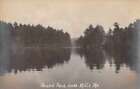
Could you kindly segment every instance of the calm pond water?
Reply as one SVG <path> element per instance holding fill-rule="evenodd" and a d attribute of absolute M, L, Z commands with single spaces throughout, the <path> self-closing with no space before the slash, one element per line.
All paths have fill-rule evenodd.
<path fill-rule="evenodd" d="M 136 66 L 135 62 L 133 58 L 126 57 L 126 55 L 122 54 L 117 54 L 113 55 L 108 53 L 103 50 L 92 49 L 88 50 L 83 50 L 76 48 L 56 48 L 58 49 L 52 48 L 53 49 L 47 48 L 22 48 L 22 49 L 14 51 L 10 53 L 9 51 L 5 51 L 1 52 L 0 67 L 0 89 L 49 89 L 61 89 L 96 89 L 109 89 L 136 89 L 137 79 L 137 75 Z M 76 84 L 78 85 L 74 87 L 69 84 L 74 85 L 72 84 Z M 83 83 L 85 86 L 79 86 Z M 66 84 L 65 88 L 61 86 Z M 96 86 L 89 86 L 93 84 Z M 62 85 L 60 86 L 58 88 L 58 85 Z"/>

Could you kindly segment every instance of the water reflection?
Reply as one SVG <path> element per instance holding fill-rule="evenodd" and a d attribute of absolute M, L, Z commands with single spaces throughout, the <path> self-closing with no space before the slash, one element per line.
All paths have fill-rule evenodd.
<path fill-rule="evenodd" d="M 111 50 L 107 50 L 100 48 L 85 49 L 83 48 L 77 48 L 77 53 L 82 57 L 84 57 L 86 65 L 92 70 L 96 68 L 97 69 L 103 69 L 106 62 L 107 61 L 109 62 L 110 66 L 111 68 L 111 66 L 115 66 L 115 69 L 116 73 L 120 73 L 118 72 L 122 69 L 120 68 L 125 66 L 128 67 L 132 70 L 136 70 L 136 60 L 135 62 L 136 58 L 134 52 L 129 53 L 131 52 L 130 51 L 122 49 L 115 49 L 115 48 Z"/>
<path fill-rule="evenodd" d="M 118 73 L 122 66 L 123 68 L 124 64 L 126 66 L 130 68 L 130 69 L 135 71 L 136 69 L 136 59 L 135 54 L 131 53 L 129 52 L 131 51 L 127 51 L 123 49 L 119 50 L 115 50 L 110 52 L 111 51 L 107 52 L 107 54 L 114 59 L 111 60 L 115 61 L 113 63 L 116 67 L 116 73 Z"/>
<path fill-rule="evenodd" d="M 0 65 L 1 67 L 1 74 L 5 72 L 5 71 L 10 72 L 12 72 L 14 69 L 14 73 L 17 73 L 17 71 L 24 71 L 31 70 L 42 71 L 42 70 L 44 67 L 51 68 L 55 67 L 57 65 L 62 65 L 67 62 L 68 63 L 71 58 L 71 49 L 69 48 L 44 48 L 24 47 L 25 48 L 20 48 L 20 52 L 19 50 L 15 52 L 11 52 L 10 55 L 10 59 L 8 59 L 8 64 L 4 64 L 6 63 L 1 61 Z M 129 53 L 124 50 L 110 50 L 110 51 L 102 49 L 88 49 L 76 48 L 76 54 L 77 54 L 82 58 L 84 58 L 84 61 L 88 69 L 92 70 L 96 69 L 99 70 L 103 69 L 105 64 L 106 64 L 106 60 L 107 62 L 108 60 L 110 67 L 114 65 L 116 73 L 120 73 L 118 72 L 125 66 L 135 71 L 136 69 L 136 63 L 134 59 L 135 58 L 134 55 L 133 55 Z M 3 65 L 7 67 L 4 69 L 3 70 Z M 4 58 L 3 60 L 5 60 Z"/>
<path fill-rule="evenodd" d="M 81 57 L 84 56 L 86 65 L 87 65 L 91 70 L 96 68 L 97 69 L 102 69 L 104 67 L 105 61 L 106 57 L 105 59 L 104 51 L 101 49 L 85 49 L 79 48 L 78 47 L 77 52 Z"/>
<path fill-rule="evenodd" d="M 128 70 L 134 65 L 133 62 L 130 66 L 131 61 L 127 60 L 127 61 L 117 59 L 112 55 L 107 54 L 107 52 L 102 49 L 89 49 L 91 50 L 85 49 L 76 49 L 76 53 L 75 51 L 75 47 L 71 52 L 71 49 L 67 48 L 35 48 L 29 47 L 31 48 L 23 48 L 19 50 L 12 53 L 11 54 L 8 68 L 7 69 L 8 72 L 3 74 L 3 76 L 0 76 L 1 81 L 0 86 L 1 88 L 6 89 L 11 89 L 9 88 L 16 89 L 45 89 L 39 86 L 42 82 L 45 83 L 56 83 L 57 81 L 60 83 L 72 83 L 91 82 L 96 82 L 100 84 L 100 87 L 96 89 L 137 89 L 135 88 L 136 80 L 136 74 L 134 71 Z M 125 68 L 125 67 L 119 65 L 123 65 L 124 64 L 129 66 L 129 68 Z M 71 89 L 83 89 L 81 88 L 68 88 Z M 118 73 L 114 73 L 114 69 L 118 71 Z M 48 88 L 51 89 L 59 89 L 55 87 L 56 88 Z M 94 89 L 92 88 L 83 88 L 86 89 Z M 114 65 L 116 65 L 111 67 L 110 67 L 110 65 Z M 61 66 L 55 66 L 57 65 L 63 65 Z M 115 69 L 119 67 L 119 70 Z M 119 71 L 122 69 L 124 71 Z M 118 55 L 120 54 L 115 54 Z M 110 64 L 109 66 L 108 63 Z"/>
<path fill-rule="evenodd" d="M 14 70 L 15 73 L 17 73 L 17 71 L 23 71 L 32 70 L 32 69 L 37 71 L 41 71 L 42 69 L 42 68 L 46 67 L 48 68 L 52 68 L 56 65 L 64 64 L 64 63 L 69 61 L 71 52 L 69 48 L 35 48 L 29 47 L 27 48 L 28 47 L 20 49 L 22 51 L 18 51 L 14 53 L 11 53 L 11 55 L 8 67 L 9 67 L 8 72 L 12 72 Z"/>

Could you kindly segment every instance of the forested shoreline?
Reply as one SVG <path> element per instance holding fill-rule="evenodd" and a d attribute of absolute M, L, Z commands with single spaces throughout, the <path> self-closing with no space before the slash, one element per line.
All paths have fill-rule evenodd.
<path fill-rule="evenodd" d="M 0 22 L 0 30 L 2 30 L 1 33 L 2 34 L 8 33 L 9 37 L 10 37 L 9 40 L 17 44 L 19 44 L 27 47 L 36 46 L 45 47 L 43 46 L 47 47 L 51 47 L 49 46 L 53 47 L 64 46 L 62 47 L 66 46 L 64 47 L 70 46 L 71 42 L 71 38 L 69 34 L 70 33 L 64 32 L 62 31 L 64 30 L 59 29 L 55 29 L 52 27 L 48 26 L 47 28 L 42 26 L 43 25 L 37 24 L 39 25 L 22 24 L 19 24 L 15 22 L 14 24 L 8 23 L 1 21 Z M 1 41 L 3 40 L 2 38 Z"/>
<path fill-rule="evenodd" d="M 136 70 L 136 66 L 135 65 L 139 59 L 139 41 L 140 35 L 139 37 L 140 31 L 140 20 L 136 20 L 135 22 L 131 23 L 127 26 L 126 27 L 122 27 L 117 23 L 115 22 L 112 29 L 111 27 L 106 34 L 104 28 L 100 25 L 93 27 L 93 25 L 91 25 L 85 30 L 84 35 L 79 37 L 76 41 L 78 48 L 77 52 L 82 56 L 83 56 L 86 58 L 86 62 L 92 64 L 88 67 L 91 69 L 94 69 L 94 65 L 93 64 L 95 63 L 97 69 L 99 69 L 103 68 L 103 65 L 98 65 L 100 64 L 104 64 L 105 61 L 102 59 L 106 58 L 105 55 L 109 57 L 110 64 L 111 64 L 112 60 L 116 67 L 116 73 L 118 73 L 122 65 L 123 67 L 124 63 L 125 65 L 130 67 L 130 69 L 135 70 Z"/>
<path fill-rule="evenodd" d="M 76 43 L 76 44 L 78 47 L 86 49 L 95 48 L 100 49 L 98 48 L 103 48 L 109 51 L 114 48 L 117 50 L 126 49 L 124 50 L 131 49 L 136 49 L 137 45 L 138 35 L 140 27 L 140 20 L 136 20 L 134 23 L 130 23 L 127 27 L 121 27 L 120 28 L 119 23 L 115 22 L 113 26 L 113 28 L 110 28 L 107 33 L 105 31 L 103 27 L 104 26 L 98 25 L 94 27 L 93 25 L 89 25 L 89 27 L 84 31 L 84 35 L 77 38 Z M 57 29 L 52 28 L 54 27 L 47 26 L 49 27 L 44 27 L 41 25 L 40 24 L 36 25 L 24 24 L 17 23 L 15 22 L 14 24 L 3 22 L 5 21 L 0 21 L 0 24 L 1 34 L 5 34 L 9 35 L 9 40 L 15 43 L 23 45 L 28 47 L 29 46 L 57 46 L 64 46 L 66 47 L 71 46 L 71 39 L 72 39 L 69 33 L 67 32 L 63 32 L 63 30 Z M 5 37 L 1 37 L 1 41 L 3 41 Z"/>
<path fill-rule="evenodd" d="M 76 42 L 78 47 L 79 46 L 85 48 L 95 48 L 104 47 L 108 49 L 109 48 L 115 46 L 115 48 L 118 44 L 118 46 L 125 45 L 129 47 L 133 45 L 137 40 L 139 31 L 140 31 L 140 20 L 136 20 L 134 23 L 130 23 L 127 27 L 121 27 L 120 28 L 119 23 L 115 22 L 113 25 L 113 29 L 110 28 L 106 34 L 105 31 L 103 27 L 104 26 L 98 25 L 94 27 L 92 26 L 94 25 L 90 25 L 84 32 L 84 35 L 79 37 Z"/>
<path fill-rule="evenodd" d="M 16 68 L 20 70 L 25 70 L 29 68 L 36 68 L 40 70 L 47 64 L 48 68 L 51 68 L 57 64 L 62 64 L 65 62 L 69 61 L 71 54 L 71 49 L 70 49 L 72 45 L 71 40 L 73 40 L 68 32 L 63 32 L 63 30 L 55 29 L 49 26 L 46 28 L 41 25 L 28 25 L 15 23 L 13 24 L 0 21 L 0 47 L 2 55 L 5 54 L 7 59 L 13 59 L 11 60 L 13 61 L 9 60 L 11 67 L 16 69 Z M 122 65 L 124 65 L 129 66 L 131 70 L 136 70 L 136 66 L 135 66 L 138 56 L 138 48 L 139 44 L 138 44 L 140 28 L 140 20 L 136 20 L 135 22 L 130 24 L 126 27 L 120 27 L 119 23 L 114 23 L 113 28 L 110 28 L 107 33 L 105 31 L 103 27 L 104 26 L 99 25 L 95 26 L 91 25 L 84 31 L 84 35 L 76 39 L 75 43 L 76 49 L 76 53 L 82 57 L 84 57 L 86 65 L 92 70 L 93 69 L 100 69 L 104 68 L 104 65 L 106 61 L 105 56 L 108 56 L 110 64 L 110 66 L 112 61 L 113 61 L 116 67 L 115 66 L 116 73 L 118 73 Z M 66 49 L 64 48 L 66 47 L 70 47 L 70 48 Z M 31 64 L 27 62 L 27 60 L 31 62 Z M 22 63 L 26 64 L 27 65 L 22 65 Z"/>
<path fill-rule="evenodd" d="M 126 49 L 124 50 L 131 49 L 137 49 L 138 43 L 137 44 L 138 40 L 138 36 L 140 31 L 140 20 L 136 20 L 134 23 L 130 23 L 127 27 L 121 27 L 120 28 L 119 23 L 115 22 L 112 29 L 111 27 L 106 34 L 105 31 L 103 27 L 104 26 L 98 25 L 94 27 L 92 26 L 94 25 L 90 25 L 84 32 L 84 35 L 79 37 L 76 41 L 78 47 L 79 46 L 81 48 L 87 49 L 94 48 L 103 48 L 109 51 L 109 50 L 114 49 L 119 50 Z"/>

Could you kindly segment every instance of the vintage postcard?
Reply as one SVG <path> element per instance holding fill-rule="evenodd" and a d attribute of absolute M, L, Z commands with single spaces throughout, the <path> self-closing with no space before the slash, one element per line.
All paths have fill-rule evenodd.
<path fill-rule="evenodd" d="M 140 0 L 0 0 L 0 89 L 140 89 L 140 22 Z"/>

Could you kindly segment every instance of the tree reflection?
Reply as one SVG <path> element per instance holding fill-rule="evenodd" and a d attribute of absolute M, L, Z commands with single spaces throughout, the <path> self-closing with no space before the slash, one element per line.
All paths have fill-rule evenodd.
<path fill-rule="evenodd" d="M 105 59 L 104 54 L 102 49 L 95 49 L 97 48 L 92 49 L 94 48 L 90 49 L 79 48 L 78 50 L 77 48 L 77 53 L 82 56 L 84 56 L 85 62 L 86 64 L 91 70 L 96 68 L 97 69 L 102 69 L 103 68 L 105 63 Z"/>
<path fill-rule="evenodd" d="M 98 70 L 103 69 L 106 62 L 107 61 L 109 61 L 110 66 L 111 65 L 113 64 L 115 68 L 115 72 L 118 73 L 119 73 L 119 72 L 124 65 L 127 67 L 131 68 L 130 69 L 135 71 L 136 69 L 136 61 L 133 59 L 136 57 L 134 53 L 133 54 L 129 52 L 125 52 L 127 51 L 123 49 L 120 50 L 116 49 L 111 49 L 113 50 L 109 51 L 102 49 L 96 48 L 92 49 L 94 48 L 91 49 L 77 48 L 77 53 L 82 57 L 84 57 L 86 65 L 87 65 L 89 69 L 93 70 L 96 69 Z"/>
<path fill-rule="evenodd" d="M 25 71 L 31 69 L 35 69 L 39 71 L 43 70 L 41 69 L 45 67 L 52 68 L 56 65 L 63 64 L 66 62 L 68 62 L 70 58 L 70 49 L 62 48 L 23 48 L 25 49 L 21 52 L 16 52 L 15 54 L 11 55 L 10 65 L 10 69 L 9 71 L 10 73 L 13 69 L 14 70 L 16 74 L 17 71 Z"/>
<path fill-rule="evenodd" d="M 119 72 L 122 66 L 123 67 L 125 65 L 131 69 L 132 70 L 136 70 L 136 57 L 137 59 L 136 55 L 137 56 L 135 51 L 131 51 L 133 50 L 129 51 L 131 50 L 124 48 L 126 47 L 116 46 L 117 47 L 109 50 L 106 50 L 107 55 L 111 57 L 109 58 L 113 58 L 109 60 L 112 60 L 114 65 L 115 65 L 116 71 L 116 73 L 120 73 Z"/>

